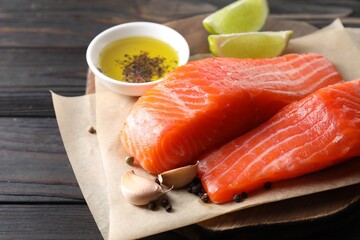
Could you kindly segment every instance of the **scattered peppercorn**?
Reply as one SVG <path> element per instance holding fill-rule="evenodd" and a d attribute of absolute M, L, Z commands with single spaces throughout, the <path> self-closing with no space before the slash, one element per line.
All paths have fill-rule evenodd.
<path fill-rule="evenodd" d="M 241 194 L 241 198 L 244 199 L 246 199 L 248 196 L 247 192 L 242 192 Z"/>
<path fill-rule="evenodd" d="M 201 198 L 205 193 L 203 189 L 202 189 L 198 192 L 197 196 Z"/>
<path fill-rule="evenodd" d="M 134 161 L 134 157 L 130 156 L 128 156 L 125 158 L 125 162 L 129 165 L 132 165 Z"/>
<path fill-rule="evenodd" d="M 189 187 L 190 187 L 201 184 L 201 182 L 200 178 L 196 177 L 189 183 Z"/>
<path fill-rule="evenodd" d="M 206 194 L 208 193 L 204 193 L 200 198 L 204 203 L 209 203 L 210 201 L 210 199 L 208 195 Z"/>
<path fill-rule="evenodd" d="M 160 185 L 160 180 L 157 178 L 155 178 L 155 182 L 159 185 Z"/>
<path fill-rule="evenodd" d="M 165 208 L 166 206 L 170 205 L 170 202 L 168 198 L 165 197 L 160 200 L 160 205 Z"/>
<path fill-rule="evenodd" d="M 172 206 L 170 205 L 166 205 L 165 208 L 166 212 L 171 212 L 172 210 Z"/>
<path fill-rule="evenodd" d="M 272 183 L 270 182 L 265 182 L 264 185 L 265 190 L 266 189 L 270 189 L 272 187 Z"/>
<path fill-rule="evenodd" d="M 156 210 L 156 206 L 157 207 L 155 202 L 153 201 L 151 201 L 148 205 L 148 209 L 153 210 L 153 211 Z"/>
<path fill-rule="evenodd" d="M 242 195 L 236 194 L 233 195 L 233 200 L 238 203 L 239 202 L 241 202 L 243 200 L 241 196 Z"/>
<path fill-rule="evenodd" d="M 193 194 L 199 197 L 202 201 L 206 202 L 210 202 L 210 200 L 203 187 L 201 183 L 201 182 L 200 178 L 196 178 L 188 185 L 187 190 L 188 192 Z"/>
<path fill-rule="evenodd" d="M 167 212 L 171 212 L 172 210 L 172 205 L 170 203 L 169 199 L 166 197 L 165 197 L 160 200 L 160 204 Z"/>
<path fill-rule="evenodd" d="M 88 128 L 87 129 L 90 134 L 95 134 L 96 133 L 96 129 L 92 126 L 88 126 Z"/>
<path fill-rule="evenodd" d="M 195 195 L 198 195 L 202 187 L 201 185 L 194 185 L 193 187 L 192 185 L 191 192 L 192 193 Z"/>

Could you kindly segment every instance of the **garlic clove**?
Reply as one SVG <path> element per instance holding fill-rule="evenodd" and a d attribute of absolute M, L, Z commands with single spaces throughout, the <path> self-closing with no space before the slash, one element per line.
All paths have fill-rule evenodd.
<path fill-rule="evenodd" d="M 173 186 L 174 190 L 185 186 L 188 184 L 196 177 L 197 173 L 197 169 L 199 161 L 197 163 L 193 165 L 189 165 L 164 172 L 158 175 L 158 178 L 160 182 L 166 186 Z"/>
<path fill-rule="evenodd" d="M 121 183 L 121 191 L 126 200 L 130 203 L 134 205 L 146 205 L 152 201 L 158 199 L 162 195 L 167 192 L 163 190 L 161 186 L 154 181 L 144 177 L 136 175 L 132 169 L 131 171 L 127 172 L 122 176 Z"/>

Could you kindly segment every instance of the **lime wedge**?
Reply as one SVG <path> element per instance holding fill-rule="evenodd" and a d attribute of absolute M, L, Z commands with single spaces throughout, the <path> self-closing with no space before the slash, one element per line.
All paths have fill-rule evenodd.
<path fill-rule="evenodd" d="M 232 34 L 210 35 L 208 39 L 210 50 L 214 56 L 221 57 L 249 58 L 254 58 L 273 57 L 281 55 L 286 48 L 293 31 L 279 31 L 277 32 L 260 32 L 242 33 Z"/>
<path fill-rule="evenodd" d="M 252 32 L 259 31 L 264 25 L 268 15 L 269 11 L 267 0 L 238 0 L 213 13 L 207 17 L 203 21 L 203 25 L 207 31 L 211 34 L 241 33 L 242 32 Z"/>

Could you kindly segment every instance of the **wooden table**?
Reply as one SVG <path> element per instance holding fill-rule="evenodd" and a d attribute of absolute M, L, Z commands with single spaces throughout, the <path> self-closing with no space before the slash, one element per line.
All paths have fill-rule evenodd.
<path fill-rule="evenodd" d="M 110 0 L 0 0 L 0 239 L 103 239 L 83 198 L 64 149 L 56 121 L 49 90 L 65 96 L 83 95 L 85 90 L 87 66 L 85 59 L 85 52 L 88 44 L 96 34 L 109 27 L 119 23 L 138 20 L 165 22 L 210 12 L 233 1 L 230 0 L 136 0 L 132 1 Z M 255 239 L 260 236 L 270 239 L 293 239 L 303 237 L 313 237 L 347 239 L 360 239 L 360 204 L 356 203 L 345 210 L 319 220 L 288 225 L 284 224 L 272 226 L 260 225 L 213 235 L 209 232 L 195 225 L 153 236 L 146 239 L 193 239 L 208 238 L 212 236 L 234 239 Z M 277 18 L 305 21 L 317 27 L 323 27 L 338 17 L 342 18 L 344 25 L 350 27 L 360 27 L 360 0 L 269 0 L 271 15 Z"/>

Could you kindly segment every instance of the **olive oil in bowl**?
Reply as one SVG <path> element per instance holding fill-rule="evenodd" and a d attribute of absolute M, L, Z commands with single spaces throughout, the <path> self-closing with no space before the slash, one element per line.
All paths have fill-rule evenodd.
<path fill-rule="evenodd" d="M 119 40 L 107 45 L 101 53 L 99 65 L 102 72 L 109 77 L 121 81 L 136 83 L 141 83 L 159 80 L 178 66 L 179 62 L 178 53 L 169 44 L 157 39 L 149 37 L 131 37 Z"/>
<path fill-rule="evenodd" d="M 129 96 L 140 96 L 153 87 L 161 82 L 164 76 L 173 69 L 178 66 L 186 64 L 189 58 L 190 52 L 189 46 L 185 38 L 179 33 L 173 29 L 162 24 L 147 22 L 131 22 L 117 25 L 105 30 L 97 35 L 90 43 L 86 52 L 86 60 L 89 66 L 90 71 L 94 74 L 97 81 L 112 91 L 119 94 Z"/>

